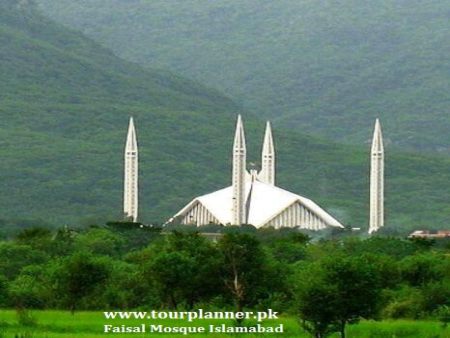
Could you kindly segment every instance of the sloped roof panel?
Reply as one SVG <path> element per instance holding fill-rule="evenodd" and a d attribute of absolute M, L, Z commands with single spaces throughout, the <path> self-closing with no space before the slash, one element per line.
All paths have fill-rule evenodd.
<path fill-rule="evenodd" d="M 297 201 L 308 209 L 330 226 L 343 227 L 340 223 L 310 199 L 304 197 L 290 192 L 275 186 L 267 184 L 257 180 L 248 180 L 246 184 L 246 198 L 248 207 L 247 214 L 247 223 L 258 227 L 262 227 L 284 210 Z M 193 206 L 195 201 L 202 203 L 223 225 L 231 224 L 232 218 L 232 186 L 201 196 L 195 199 L 174 216 L 180 216 L 187 212 L 191 206 Z"/>

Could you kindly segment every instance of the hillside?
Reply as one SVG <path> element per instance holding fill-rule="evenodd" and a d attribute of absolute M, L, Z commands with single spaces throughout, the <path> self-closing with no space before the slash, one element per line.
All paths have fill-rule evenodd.
<path fill-rule="evenodd" d="M 178 180 L 175 173 L 182 172 L 187 158 L 181 148 L 209 134 L 208 128 L 197 136 L 193 134 L 195 124 L 206 124 L 213 120 L 219 125 L 232 125 L 238 106 L 221 95 L 198 84 L 163 71 L 145 70 L 133 64 L 122 61 L 90 40 L 51 22 L 36 13 L 30 3 L 19 9 L 15 0 L 0 4 L 0 67 L 1 81 L 0 132 L 1 137 L 0 186 L 5 193 L 0 196 L 0 219 L 22 218 L 31 219 L 39 218 L 61 223 L 73 223 L 81 219 L 118 218 L 121 212 L 122 156 L 129 115 L 136 116 L 143 160 L 142 175 L 150 179 L 142 184 L 142 203 L 153 207 L 141 210 L 143 218 L 162 219 L 161 210 L 172 208 L 171 201 L 181 188 L 173 188 L 169 197 L 161 198 L 168 186 Z M 188 175 L 198 170 L 198 163 L 185 170 Z M 212 153 L 205 156 L 213 169 L 216 163 L 208 158 Z M 144 192 L 151 191 L 150 197 Z"/>
<path fill-rule="evenodd" d="M 147 66 L 169 69 L 217 88 L 248 108 L 265 117 L 271 117 L 278 126 L 292 127 L 305 132 L 361 145 L 367 139 L 372 121 L 377 117 L 381 118 L 392 146 L 450 154 L 450 80 L 448 76 L 450 47 L 447 42 L 450 38 L 450 3 L 445 0 L 426 2 L 418 0 L 391 0 L 369 1 L 352 0 L 328 1 L 282 0 L 278 1 L 230 0 L 207 1 L 181 0 L 162 1 L 94 0 L 38 0 L 42 10 L 51 17 L 90 36 L 122 57 Z"/>
<path fill-rule="evenodd" d="M 86 38 L 40 16 L 28 2 L 8 0 L 0 3 L 0 87 L 0 192 L 0 228 L 13 227 L 15 220 L 32 220 L 31 224 L 85 224 L 121 218 L 123 151 L 129 115 L 135 116 L 140 150 L 140 215 L 143 222 L 161 222 L 168 218 L 193 197 L 228 185 L 230 169 L 229 156 L 236 116 L 241 109 L 231 101 L 215 91 L 167 72 L 145 69 L 117 58 L 112 53 Z M 367 224 L 368 149 L 343 146 L 274 127 L 278 161 L 279 185 L 315 200 L 344 223 L 363 227 Z M 450 160 L 432 156 L 396 154 L 388 149 L 387 178 L 388 224 L 394 228 L 439 227 L 448 223 L 450 179 L 448 169 Z M 244 118 L 249 149 L 249 161 L 258 162 L 264 123 L 245 111 Z"/>

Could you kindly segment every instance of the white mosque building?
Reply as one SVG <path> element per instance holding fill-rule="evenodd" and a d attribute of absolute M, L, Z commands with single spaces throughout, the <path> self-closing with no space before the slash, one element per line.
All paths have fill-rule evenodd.
<path fill-rule="evenodd" d="M 287 191 L 276 186 L 275 181 L 275 152 L 270 123 L 267 122 L 262 152 L 262 167 L 260 173 L 255 170 L 246 171 L 246 145 L 242 117 L 238 116 L 233 148 L 232 185 L 220 190 L 195 198 L 165 223 L 173 223 L 198 226 L 210 224 L 227 225 L 237 225 L 250 224 L 258 228 L 267 227 L 281 228 L 286 227 L 313 230 L 322 230 L 328 228 L 344 228 L 343 225 L 310 199 Z M 371 151 L 370 198 L 370 215 L 369 234 L 375 233 L 384 226 L 384 155 L 383 142 L 380 123 L 377 118 L 374 132 Z M 124 212 L 125 218 L 136 222 L 138 217 L 138 152 L 137 137 L 132 117 L 129 124 L 125 149 L 124 180 Z"/>
<path fill-rule="evenodd" d="M 259 173 L 255 170 L 247 171 L 246 166 L 246 147 L 243 123 L 240 115 L 238 118 L 233 148 L 232 185 L 220 190 L 195 198 L 171 218 L 166 224 L 175 222 L 187 225 L 204 225 L 208 224 L 235 225 L 250 224 L 258 228 L 265 227 L 281 228 L 286 227 L 297 227 L 312 230 L 320 230 L 331 227 L 343 229 L 343 225 L 310 199 L 290 192 L 275 186 L 275 153 L 270 123 L 267 122 L 262 152 L 262 167 Z"/>

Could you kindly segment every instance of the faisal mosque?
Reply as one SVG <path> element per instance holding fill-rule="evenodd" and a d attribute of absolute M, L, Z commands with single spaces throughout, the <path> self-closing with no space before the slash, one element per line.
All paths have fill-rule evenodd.
<path fill-rule="evenodd" d="M 286 227 L 313 230 L 322 230 L 328 228 L 345 228 L 342 224 L 313 201 L 303 196 L 288 191 L 276 186 L 276 156 L 270 122 L 267 122 L 262 150 L 261 160 L 262 166 L 260 171 L 252 170 L 248 171 L 246 163 L 246 146 L 244 128 L 242 117 L 238 116 L 232 153 L 232 169 L 231 186 L 195 198 L 168 220 L 166 224 L 174 223 L 199 226 L 208 224 L 229 225 L 237 225 L 250 224 L 258 228 L 267 227 L 281 228 Z M 383 226 L 384 213 L 383 209 L 384 199 L 383 187 L 384 183 L 384 155 L 380 124 L 377 119 L 372 144 L 371 157 L 370 200 L 370 216 L 369 233 L 373 233 Z M 125 152 L 124 203 L 124 215 L 129 219 L 137 222 L 138 208 L 138 150 L 136 133 L 132 117 L 129 124 Z"/>

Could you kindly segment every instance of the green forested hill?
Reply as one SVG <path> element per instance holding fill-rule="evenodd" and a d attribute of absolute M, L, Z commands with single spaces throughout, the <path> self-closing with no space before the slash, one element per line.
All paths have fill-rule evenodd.
<path fill-rule="evenodd" d="M 0 2 L 0 102 L 0 159 L 0 185 L 2 193 L 0 197 L 0 218 L 38 218 L 64 223 L 72 223 L 76 220 L 100 217 L 118 218 L 121 213 L 122 155 L 129 115 L 136 117 L 141 145 L 142 175 L 150 179 L 142 182 L 143 202 L 142 214 L 144 219 L 162 219 L 168 215 L 160 211 L 174 210 L 171 203 L 182 188 L 183 173 L 192 177 L 202 164 L 187 164 L 186 152 L 181 151 L 183 145 L 189 145 L 208 137 L 209 128 L 196 130 L 195 124 L 209 125 L 212 120 L 218 125 L 232 126 L 235 113 L 239 111 L 236 105 L 221 95 L 198 84 L 161 71 L 146 70 L 121 60 L 89 40 L 43 18 L 34 11 L 33 6 L 22 2 L 22 7 L 17 6 L 18 1 Z M 209 162 L 213 169 L 217 164 L 211 158 Z M 203 176 L 197 180 L 201 183 L 209 180 Z M 223 139 L 219 130 L 213 133 Z M 203 147 L 213 147 L 213 141 Z"/>
<path fill-rule="evenodd" d="M 450 66 L 450 20 L 450 1 L 388 0 L 371 1 L 351 0 L 329 1 L 283 0 L 274 1 L 258 0 L 200 0 L 145 0 L 141 1 L 119 0 L 38 0 L 43 11 L 53 18 L 85 33 L 110 48 L 120 56 L 147 66 L 169 69 L 211 85 L 264 116 L 274 118 L 276 124 L 349 142 L 361 143 L 367 139 L 371 124 L 375 117 L 381 118 L 392 144 L 398 147 L 436 151 L 448 154 L 450 150 L 450 80 L 448 73 Z"/>
<path fill-rule="evenodd" d="M 0 199 L 0 227 L 12 226 L 6 220 L 30 219 L 58 225 L 79 224 L 121 217 L 123 151 L 129 115 L 135 116 L 140 147 L 140 216 L 144 222 L 165 220 L 195 196 L 228 185 L 230 169 L 229 156 L 238 106 L 215 91 L 193 82 L 163 71 L 147 70 L 119 59 L 80 34 L 72 32 L 42 17 L 25 1 L 8 0 L 0 3 Z M 278 160 L 279 186 L 314 199 L 344 223 L 363 227 L 367 224 L 368 149 L 340 146 L 291 131 L 274 128 Z M 449 160 L 437 157 L 395 154 L 387 148 L 387 223 L 394 228 L 441 227 L 449 222 Z M 258 162 L 264 123 L 244 111 L 244 118 L 250 155 L 249 161 Z M 373 126 L 372 120 L 366 129 Z"/>

